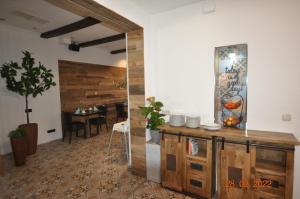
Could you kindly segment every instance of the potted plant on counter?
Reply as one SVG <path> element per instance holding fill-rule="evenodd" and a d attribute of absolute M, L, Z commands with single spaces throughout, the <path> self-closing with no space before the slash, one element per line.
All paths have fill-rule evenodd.
<path fill-rule="evenodd" d="M 27 155 L 35 154 L 37 148 L 38 128 L 37 123 L 30 123 L 29 114 L 32 110 L 28 108 L 28 98 L 31 97 L 35 98 L 39 94 L 41 95 L 52 86 L 56 85 L 53 79 L 53 75 L 50 69 L 48 69 L 39 62 L 37 66 L 35 66 L 35 60 L 28 51 L 23 51 L 22 63 L 20 66 L 17 62 L 11 61 L 2 65 L 0 69 L 1 77 L 6 79 L 7 89 L 14 92 L 18 93 L 20 95 L 25 97 L 26 107 L 25 111 L 27 120 L 27 124 L 18 126 L 26 131 L 26 136 L 28 147 Z"/>
<path fill-rule="evenodd" d="M 9 133 L 13 154 L 16 166 L 21 166 L 25 164 L 26 163 L 27 147 L 26 133 L 24 129 L 18 128 Z"/>
<path fill-rule="evenodd" d="M 160 136 L 158 126 L 161 125 L 165 124 L 165 119 L 162 117 L 165 115 L 161 114 L 161 108 L 163 107 L 163 103 L 159 101 L 155 101 L 155 97 L 148 97 L 147 100 L 148 105 L 144 107 L 140 107 L 142 115 L 145 117 L 146 121 L 146 128 L 151 130 L 150 131 L 151 137 L 154 142 L 158 144 L 160 143 Z"/>

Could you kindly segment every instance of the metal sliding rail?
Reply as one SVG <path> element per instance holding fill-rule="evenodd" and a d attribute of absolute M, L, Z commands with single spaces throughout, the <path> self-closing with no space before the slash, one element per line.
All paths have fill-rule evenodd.
<path fill-rule="evenodd" d="M 160 132 L 162 135 L 163 137 L 163 134 L 167 134 L 177 136 L 184 136 L 192 138 L 201 139 L 207 140 L 211 140 L 213 139 L 209 137 L 195 136 L 187 136 L 182 134 L 182 132 L 175 133 L 171 133 L 166 131 L 162 131 Z"/>
<path fill-rule="evenodd" d="M 244 142 L 240 141 L 226 140 L 226 139 L 222 137 L 223 138 L 218 137 L 217 140 L 217 142 L 221 142 L 222 144 L 222 149 L 224 149 L 224 144 L 227 143 L 238 144 L 242 145 L 246 145 L 247 147 L 247 152 L 249 152 L 250 146 L 254 146 L 259 148 L 268 149 L 283 151 L 294 151 L 295 149 L 290 147 L 278 146 L 277 146 L 270 144 L 264 144 L 252 143 L 248 140 Z"/>
<path fill-rule="evenodd" d="M 216 142 L 222 143 L 222 149 L 224 149 L 224 144 L 227 143 L 238 144 L 247 146 L 247 153 L 249 153 L 250 147 L 253 146 L 260 148 L 267 149 L 277 150 L 282 151 L 294 151 L 295 149 L 294 147 L 290 147 L 280 146 L 269 144 L 263 144 L 253 143 L 249 140 L 244 141 L 240 141 L 228 140 L 223 137 L 216 137 Z M 161 131 L 162 136 L 162 140 L 164 138 L 164 134 L 168 134 L 172 135 L 179 136 L 179 137 L 183 136 L 182 132 L 175 133 L 171 133 L 163 130 L 164 131 Z M 188 137 L 194 138 L 198 139 L 211 140 L 213 139 L 209 137 L 197 136 L 185 136 Z M 180 137 L 179 139 L 180 142 Z"/>

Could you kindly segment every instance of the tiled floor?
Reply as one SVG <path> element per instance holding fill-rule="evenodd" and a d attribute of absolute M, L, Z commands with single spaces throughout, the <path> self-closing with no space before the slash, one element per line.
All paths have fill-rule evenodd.
<path fill-rule="evenodd" d="M 53 198 L 62 199 L 66 198 L 111 199 L 159 199 L 175 199 L 190 198 L 163 188 L 158 184 L 150 182 L 143 178 L 132 175 L 127 169 L 127 164 L 123 153 L 121 147 L 114 146 L 110 156 L 107 155 L 107 147 L 110 134 L 105 132 L 97 136 L 87 139 L 75 138 L 70 145 L 59 140 L 39 146 L 36 155 L 28 156 L 26 166 L 16 168 L 13 164 L 13 160 L 11 155 L 6 155 L 6 173 L 5 177 L 0 177 L 0 198 L 14 198 L 23 199 L 32 198 L 36 199 L 41 198 Z M 114 140 L 115 144 L 120 144 L 121 138 L 116 136 Z"/>

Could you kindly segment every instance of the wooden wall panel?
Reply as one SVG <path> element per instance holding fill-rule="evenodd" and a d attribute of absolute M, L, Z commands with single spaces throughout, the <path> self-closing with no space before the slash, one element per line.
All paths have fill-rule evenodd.
<path fill-rule="evenodd" d="M 84 17 L 92 17 L 101 21 L 104 26 L 111 28 L 119 32 L 127 32 L 127 40 L 128 62 L 129 83 L 130 113 L 131 132 L 132 136 L 131 138 L 132 150 L 131 148 L 132 156 L 132 171 L 139 175 L 145 176 L 146 174 L 145 142 L 145 131 L 144 120 L 141 114 L 136 114 L 139 112 L 138 107 L 144 105 L 145 98 L 144 93 L 144 53 L 143 30 L 140 26 L 105 7 L 92 0 L 45 0 L 59 7 Z"/>
<path fill-rule="evenodd" d="M 61 108 L 62 111 L 73 111 L 81 104 L 87 108 L 95 105 L 108 104 L 109 109 L 109 113 L 108 118 L 111 122 L 115 122 L 115 103 L 122 102 L 127 100 L 127 88 L 118 88 L 115 83 L 121 83 L 125 81 L 126 75 L 126 69 L 124 68 L 100 65 L 59 60 L 59 76 L 60 86 Z"/>
<path fill-rule="evenodd" d="M 145 101 L 144 80 L 144 52 L 143 29 L 138 29 L 140 30 L 132 31 L 127 33 L 127 40 L 128 62 L 129 93 L 130 121 L 131 143 L 131 168 L 132 172 L 138 175 L 142 176 L 146 176 L 146 165 L 145 142 L 145 124 L 144 119 L 139 110 L 139 106 L 144 106 Z"/>

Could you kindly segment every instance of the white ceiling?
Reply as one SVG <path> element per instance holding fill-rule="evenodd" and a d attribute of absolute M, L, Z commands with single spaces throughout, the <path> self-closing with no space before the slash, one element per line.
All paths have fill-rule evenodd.
<path fill-rule="evenodd" d="M 40 33 L 55 29 L 72 23 L 78 21 L 83 18 L 70 12 L 66 11 L 51 4 L 42 0 L 0 0 L 0 23 L 3 23 L 38 32 Z M 120 33 L 103 26 L 100 23 L 87 28 L 72 32 L 59 37 L 65 37 L 70 38 L 77 43 L 84 42 L 109 36 L 114 35 Z M 96 47 L 110 51 L 115 50 L 122 49 L 126 47 L 126 40 L 121 40 L 113 42 L 95 46 Z"/>
<path fill-rule="evenodd" d="M 150 14 L 156 14 L 162 12 L 168 11 L 174 9 L 184 6 L 202 1 L 203 0 L 129 0 L 131 1 L 146 12 Z"/>
<path fill-rule="evenodd" d="M 37 32 L 41 33 L 67 25 L 82 19 L 82 17 L 57 7 L 43 0 L 0 0 L 0 23 L 4 23 Z M 153 14 L 170 10 L 183 6 L 201 1 L 203 0 L 126 0 L 128 1 L 132 1 L 135 5 L 149 14 Z M 70 38 L 77 43 L 89 41 L 117 34 L 119 33 L 103 26 L 100 23 L 89 27 L 60 36 L 62 38 Z M 126 40 L 120 40 L 118 41 L 112 42 L 95 46 L 95 47 L 110 51 L 126 48 Z"/>

